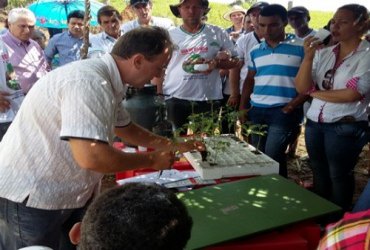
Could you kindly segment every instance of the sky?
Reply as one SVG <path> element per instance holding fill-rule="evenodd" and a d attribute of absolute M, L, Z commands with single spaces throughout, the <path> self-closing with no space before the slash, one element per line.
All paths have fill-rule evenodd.
<path fill-rule="evenodd" d="M 355 3 L 363 5 L 369 10 L 370 10 L 370 0 L 356 0 L 352 1 L 344 0 L 292 0 L 293 4 L 293 6 L 304 6 L 308 9 L 311 10 L 330 11 L 335 12 L 336 9 L 341 6 L 347 4 L 351 3 Z M 289 0 L 262 0 L 271 3 L 277 3 L 282 5 L 288 8 L 288 4 Z M 210 2 L 218 2 L 229 3 L 236 2 L 233 0 L 210 0 Z"/>

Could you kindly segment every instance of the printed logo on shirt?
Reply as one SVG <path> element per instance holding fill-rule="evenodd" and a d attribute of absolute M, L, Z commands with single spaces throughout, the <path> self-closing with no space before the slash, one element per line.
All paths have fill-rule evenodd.
<path fill-rule="evenodd" d="M 207 53 L 208 51 L 208 47 L 206 46 L 201 46 L 199 47 L 195 47 L 183 49 L 180 52 L 182 55 L 198 53 Z"/>

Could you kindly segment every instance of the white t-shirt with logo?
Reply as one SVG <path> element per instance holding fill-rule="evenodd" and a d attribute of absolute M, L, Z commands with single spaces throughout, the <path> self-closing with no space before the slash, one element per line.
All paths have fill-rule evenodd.
<path fill-rule="evenodd" d="M 163 93 L 168 96 L 186 100 L 195 101 L 218 100 L 222 99 L 222 87 L 221 78 L 219 74 L 219 69 L 215 69 L 210 74 L 195 73 L 190 63 L 192 59 L 209 60 L 214 59 L 219 51 L 226 51 L 230 52 L 231 56 L 236 56 L 235 48 L 226 31 L 217 26 L 205 24 L 198 33 L 188 33 L 180 27 L 173 28 L 169 30 L 170 35 L 172 40 L 175 45 L 175 49 L 172 55 L 172 58 L 167 68 L 165 79 L 163 85 Z"/>

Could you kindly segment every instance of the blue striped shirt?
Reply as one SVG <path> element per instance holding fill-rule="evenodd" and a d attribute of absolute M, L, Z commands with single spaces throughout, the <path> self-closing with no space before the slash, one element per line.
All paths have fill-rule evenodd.
<path fill-rule="evenodd" d="M 297 96 L 294 80 L 304 56 L 304 51 L 301 39 L 297 39 L 294 35 L 288 35 L 286 39 L 273 49 L 264 41 L 251 49 L 250 54 L 251 59 L 249 62 L 248 69 L 256 72 L 254 80 L 255 80 L 255 84 L 251 98 L 251 105 L 258 107 L 273 107 L 282 106 L 286 104 Z"/>

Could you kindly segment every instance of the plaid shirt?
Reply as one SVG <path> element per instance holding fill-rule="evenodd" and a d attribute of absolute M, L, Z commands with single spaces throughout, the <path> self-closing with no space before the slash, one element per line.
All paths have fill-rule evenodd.
<path fill-rule="evenodd" d="M 318 250 L 366 250 L 370 249 L 370 210 L 360 212 L 351 214 L 352 213 L 346 213 L 342 219 L 336 223 L 328 225 L 326 229 L 326 233 L 320 242 Z"/>

